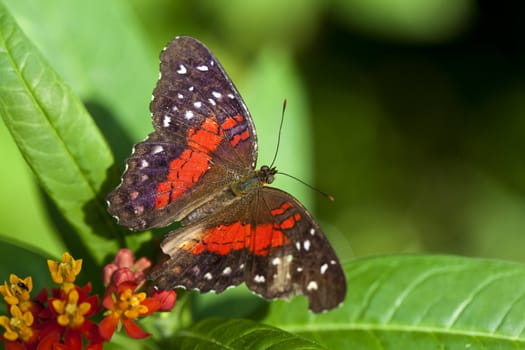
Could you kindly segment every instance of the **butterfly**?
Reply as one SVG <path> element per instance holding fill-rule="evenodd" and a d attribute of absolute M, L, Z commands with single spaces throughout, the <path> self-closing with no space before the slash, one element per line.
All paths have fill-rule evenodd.
<path fill-rule="evenodd" d="M 165 236 L 160 248 L 169 258 L 149 274 L 159 289 L 182 287 L 206 292 L 213 291 L 219 293 L 230 287 L 245 283 L 250 290 L 266 299 L 282 298 L 287 299 L 296 294 L 307 296 L 310 311 L 319 312 L 334 308 L 343 302 L 346 292 L 345 276 L 337 256 L 319 226 L 302 204 L 288 193 L 265 185 L 272 183 L 277 172 L 275 167 L 262 166 L 257 170 L 257 139 L 255 127 L 249 112 L 233 83 L 217 60 L 205 45 L 193 38 L 181 36 L 173 39 L 160 54 L 160 76 L 153 93 L 150 105 L 154 130 L 145 140 L 135 145 L 119 186 L 107 196 L 108 210 L 122 225 L 137 231 L 163 227 L 178 221 L 182 226 Z"/>

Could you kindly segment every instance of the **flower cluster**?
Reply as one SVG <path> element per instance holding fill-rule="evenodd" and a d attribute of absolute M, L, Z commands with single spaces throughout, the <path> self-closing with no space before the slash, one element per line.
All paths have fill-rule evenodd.
<path fill-rule="evenodd" d="M 0 324 L 5 330 L 0 338 L 7 350 L 49 350 L 53 349 L 62 350 L 93 350 L 102 349 L 105 342 L 109 341 L 116 330 L 122 325 L 129 337 L 140 339 L 150 335 L 140 328 L 135 321 L 140 317 L 146 316 L 158 311 L 167 311 L 172 309 L 176 300 L 175 291 L 143 291 L 145 279 L 144 270 L 152 265 L 148 259 L 142 258 L 135 262 L 131 251 L 122 248 L 117 254 L 113 262 L 104 268 L 104 282 L 106 289 L 101 304 L 97 295 L 91 295 L 91 287 L 89 283 L 82 287 L 74 283 L 82 268 L 82 259 L 75 260 L 69 253 L 64 253 L 61 262 L 48 260 L 48 266 L 53 282 L 59 285 L 49 292 L 44 288 L 32 299 L 33 282 L 31 277 L 21 278 L 13 274 L 0 287 L 0 293 L 4 298 L 9 316 L 0 316 Z M 101 312 L 104 318 L 98 324 L 91 319 Z"/>

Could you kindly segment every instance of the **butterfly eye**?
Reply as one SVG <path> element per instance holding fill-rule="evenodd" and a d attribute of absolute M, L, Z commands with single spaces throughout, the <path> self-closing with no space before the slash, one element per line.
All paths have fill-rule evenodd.
<path fill-rule="evenodd" d="M 271 184 L 274 180 L 274 176 L 272 175 L 268 175 L 266 178 L 266 183 Z"/>

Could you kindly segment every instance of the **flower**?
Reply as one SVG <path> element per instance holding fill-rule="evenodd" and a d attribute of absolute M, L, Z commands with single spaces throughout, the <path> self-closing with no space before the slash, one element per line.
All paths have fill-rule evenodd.
<path fill-rule="evenodd" d="M 104 339 L 109 340 L 119 325 L 123 326 L 129 336 L 133 338 L 140 339 L 150 335 L 141 329 L 135 322 L 136 319 L 150 314 L 158 310 L 161 305 L 161 300 L 147 296 L 145 292 L 134 293 L 137 287 L 137 283 L 129 282 L 124 282 L 117 286 L 111 285 L 106 292 L 103 300 L 103 304 L 108 310 L 105 314 L 106 316 L 99 325 L 99 329 L 100 333 Z"/>
<path fill-rule="evenodd" d="M 73 288 L 76 277 L 80 272 L 82 267 L 82 259 L 75 260 L 68 252 L 65 252 L 62 257 L 62 261 L 60 263 L 52 260 L 47 260 L 49 271 L 50 271 L 53 282 L 62 285 L 62 288 L 67 291 L 71 288 Z"/>
<path fill-rule="evenodd" d="M 48 260 L 48 267 L 52 278 L 55 283 L 60 284 L 60 288 L 53 288 L 50 299 L 45 292 L 45 299 L 42 292 L 36 297 L 40 305 L 47 305 L 38 315 L 40 336 L 38 340 L 38 350 L 52 350 L 57 349 L 82 350 L 83 339 L 87 340 L 86 349 L 102 349 L 103 340 L 98 331 L 98 325 L 87 319 L 100 310 L 98 295 L 90 296 L 91 290 L 90 283 L 83 287 L 77 286 L 74 282 L 82 267 L 82 259 L 75 260 L 68 252 L 63 254 L 61 262 Z"/>
<path fill-rule="evenodd" d="M 146 316 L 158 311 L 172 310 L 176 300 L 175 290 L 159 291 L 153 288 L 146 288 L 144 271 L 152 265 L 149 259 L 141 258 L 135 262 L 132 251 L 123 248 L 117 253 L 113 262 L 104 268 L 104 278 L 107 285 L 102 304 L 107 310 L 104 314 L 104 319 L 98 325 L 89 319 L 100 312 L 102 308 L 97 295 L 91 295 L 91 283 L 81 287 L 74 283 L 82 268 L 82 259 L 74 259 L 68 252 L 64 253 L 60 262 L 48 260 L 48 267 L 53 281 L 58 284 L 59 288 L 52 288 L 50 293 L 44 288 L 33 299 L 30 295 L 34 287 L 31 276 L 24 278 L 11 274 L 9 280 L 0 285 L 0 291 L 9 312 L 9 316 L 0 316 L 0 325 L 4 330 L 0 338 L 6 350 L 102 350 L 103 344 L 109 341 L 117 328 L 123 326 L 130 337 L 139 339 L 149 336 L 136 322 L 138 318 Z"/>
<path fill-rule="evenodd" d="M 158 299 L 161 304 L 159 308 L 159 311 L 168 311 L 172 310 L 176 302 L 176 294 L 174 290 L 155 290 L 152 295 L 152 298 Z"/>
<path fill-rule="evenodd" d="M 23 342 L 27 342 L 31 340 L 34 334 L 32 327 L 34 320 L 33 314 L 29 311 L 24 312 L 16 305 L 11 305 L 10 312 L 12 317 L 10 319 L 6 316 L 0 316 L 0 325 L 4 327 L 5 329 L 3 336 L 6 340 L 11 341 L 21 340 Z"/>
<path fill-rule="evenodd" d="M 130 249 L 123 248 L 118 251 L 112 263 L 109 264 L 104 267 L 103 277 L 105 286 L 108 286 L 112 283 L 118 286 L 120 284 L 127 281 L 135 282 L 139 284 L 145 280 L 145 276 L 144 271 L 152 265 L 151 261 L 144 257 L 140 258 L 135 263 L 133 253 Z"/>
<path fill-rule="evenodd" d="M 10 274 L 10 285 L 7 284 L 7 281 L 4 281 L 4 285 L 0 287 L 0 294 L 2 294 L 7 305 L 18 305 L 22 311 L 28 311 L 32 307 L 32 303 L 30 300 L 30 293 L 33 287 L 32 283 L 32 279 L 30 276 L 23 279 L 14 274 Z"/>

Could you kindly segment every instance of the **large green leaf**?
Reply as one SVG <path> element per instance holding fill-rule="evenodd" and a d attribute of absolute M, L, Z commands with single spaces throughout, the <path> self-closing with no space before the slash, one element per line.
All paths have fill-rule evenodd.
<path fill-rule="evenodd" d="M 49 65 L 21 31 L 4 6 L 0 3 L 0 68 L 2 79 L 0 86 L 0 114 L 24 157 L 45 190 L 94 256 L 99 261 L 108 253 L 116 250 L 116 243 L 110 243 L 109 238 L 116 238 L 118 234 L 110 223 L 111 218 L 106 214 L 101 189 L 106 178 L 106 174 L 113 161 L 111 152 L 92 119 L 76 96 Z"/>
<path fill-rule="evenodd" d="M 448 256 L 391 256 L 360 260 L 346 266 L 348 291 L 345 303 L 341 308 L 319 315 L 315 315 L 283 302 L 274 302 L 265 322 L 292 332 L 315 340 L 331 349 L 486 349 L 525 349 L 525 265 L 516 263 Z M 306 306 L 304 300 L 297 299 L 291 303 Z"/>
<path fill-rule="evenodd" d="M 267 350 L 276 349 L 324 349 L 324 347 L 312 341 L 270 326 L 247 320 L 237 319 L 209 318 L 196 324 L 188 329 L 177 333 L 173 338 L 179 349 L 227 349 L 231 350 L 238 349 L 263 349 Z"/>

